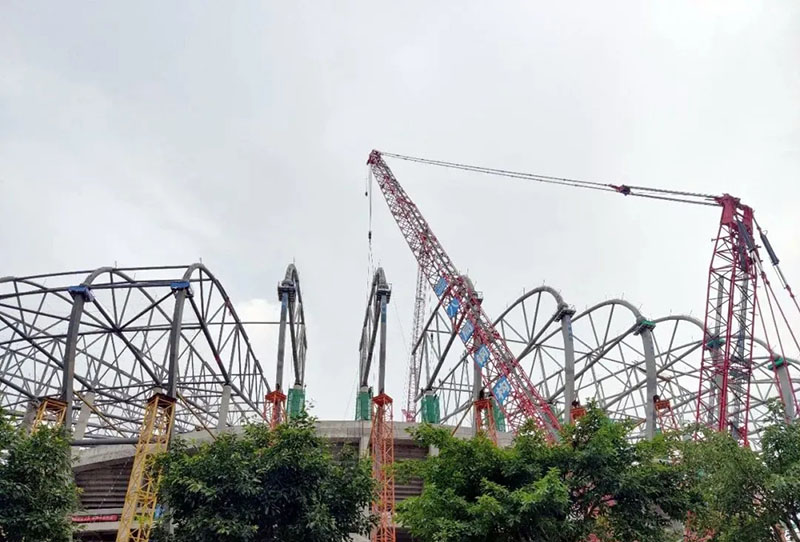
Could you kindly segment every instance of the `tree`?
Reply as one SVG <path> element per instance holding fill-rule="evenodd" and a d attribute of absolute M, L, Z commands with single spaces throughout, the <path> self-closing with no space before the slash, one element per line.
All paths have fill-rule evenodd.
<path fill-rule="evenodd" d="M 78 508 L 78 491 L 74 481 L 69 441 L 63 428 L 53 428 L 41 426 L 31 434 L 21 428 L 14 427 L 6 416 L 0 410 L 0 540 L 11 542 L 56 542 L 69 541 L 74 531 L 71 515 Z"/>
<path fill-rule="evenodd" d="M 531 429 L 521 432 L 509 449 L 498 448 L 481 436 L 468 440 L 455 439 L 447 430 L 426 426 L 419 427 L 413 434 L 419 444 L 437 446 L 439 454 L 423 460 L 401 464 L 397 469 L 400 476 L 420 476 L 424 483 L 422 495 L 407 499 L 398 505 L 397 520 L 422 541 L 584 542 L 592 536 L 601 541 L 637 540 L 641 542 L 657 542 L 677 539 L 672 524 L 683 519 L 697 496 L 693 491 L 679 491 L 687 476 L 681 464 L 670 460 L 678 445 L 676 440 L 660 436 L 651 441 L 632 443 L 626 437 L 632 425 L 612 421 L 593 405 L 577 424 L 564 427 L 559 444 L 549 445 L 541 434 Z"/>
<path fill-rule="evenodd" d="M 701 496 L 701 504 L 695 510 L 696 529 L 713 533 L 715 541 L 759 542 L 764 541 L 783 541 L 782 530 L 786 530 L 793 542 L 800 542 L 800 421 L 786 421 L 779 405 L 773 405 L 772 419 L 762 432 L 761 453 L 742 447 L 728 434 L 707 433 L 702 440 L 686 442 L 683 446 L 682 455 L 688 471 L 696 474 L 691 482 Z"/>
<path fill-rule="evenodd" d="M 692 487 L 700 496 L 698 503 L 693 507 L 691 529 L 699 534 L 713 533 L 713 540 L 721 542 L 758 542 L 775 540 L 774 526 L 777 522 L 764 498 L 767 494 L 768 470 L 756 452 L 740 445 L 727 433 L 705 431 L 700 440 L 688 439 L 682 444 L 681 459 L 689 476 L 687 486 Z"/>
<path fill-rule="evenodd" d="M 337 459 L 316 433 L 313 420 L 303 416 L 271 430 L 265 425 L 247 425 L 242 435 L 223 434 L 213 442 L 194 447 L 179 441 L 159 461 L 163 470 L 161 489 L 162 501 L 167 503 L 175 534 L 167 537 L 161 532 L 161 539 L 171 538 L 176 542 L 333 542 L 349 540 L 349 533 L 367 533 L 372 524 L 364 510 L 371 501 L 373 488 L 369 464 L 346 449 Z"/>
<path fill-rule="evenodd" d="M 773 411 L 773 421 L 764 431 L 762 439 L 762 458 L 769 472 L 769 477 L 766 490 L 768 505 L 788 531 L 789 535 L 794 542 L 800 542 L 800 420 L 796 419 L 789 423 L 785 421 L 779 411 Z"/>

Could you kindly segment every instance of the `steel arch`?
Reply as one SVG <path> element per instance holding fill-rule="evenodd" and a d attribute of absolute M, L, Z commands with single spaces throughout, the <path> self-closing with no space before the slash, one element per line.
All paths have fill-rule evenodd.
<path fill-rule="evenodd" d="M 697 357 L 703 345 L 702 323 L 690 316 L 674 315 L 649 320 L 627 300 L 613 299 L 596 304 L 576 315 L 557 290 L 549 286 L 540 286 L 518 297 L 495 321 L 496 327 L 536 387 L 546 396 L 554 411 L 565 420 L 572 400 L 595 400 L 615 418 L 632 420 L 638 424 L 631 438 L 647 438 L 659 430 L 654 412 L 653 397 L 669 398 L 681 425 L 693 425 L 698 390 Z M 433 369 L 446 366 L 440 378 L 428 368 L 428 388 L 440 397 L 443 423 L 454 422 L 471 406 L 476 390 L 474 365 L 463 354 L 448 364 L 445 340 L 453 335 L 450 321 L 437 306 L 427 321 L 419 346 L 427 349 L 436 362 Z M 786 393 L 778 383 L 778 375 L 769 365 L 776 356 L 763 340 L 755 339 L 758 351 L 754 353 L 754 384 L 751 401 L 751 433 L 758 433 L 768 417 L 768 401 L 784 394 L 788 416 L 794 416 L 794 403 L 789 399 L 797 393 L 797 378 L 788 378 L 788 371 L 795 370 L 797 363 L 790 359 L 786 365 L 787 379 L 796 388 Z M 419 390 L 417 401 L 423 396 Z"/>
<path fill-rule="evenodd" d="M 81 404 L 75 432 L 92 439 L 114 436 L 134 437 L 138 432 L 144 401 L 155 387 L 178 393 L 184 408 L 179 409 L 176 421 L 178 430 L 220 426 L 257 415 L 270 388 L 244 328 L 221 283 L 204 265 L 112 268 L 0 279 L 0 406 L 22 417 L 30 404 L 43 396 L 57 395 L 69 398 L 69 406 Z"/>

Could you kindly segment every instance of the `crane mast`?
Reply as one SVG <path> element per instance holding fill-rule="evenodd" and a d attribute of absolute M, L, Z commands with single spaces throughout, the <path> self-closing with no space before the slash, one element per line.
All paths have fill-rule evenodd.
<path fill-rule="evenodd" d="M 390 211 L 416 259 L 422 272 L 453 322 L 453 328 L 465 345 L 467 353 L 480 368 L 484 384 L 494 397 L 504 414 L 509 428 L 516 433 L 529 418 L 549 438 L 553 440 L 560 425 L 549 404 L 536 389 L 482 308 L 480 299 L 468 278 L 460 274 L 419 210 L 397 180 L 378 150 L 372 150 L 367 163 L 384 196 Z"/>
<path fill-rule="evenodd" d="M 416 414 L 415 401 L 416 394 L 419 388 L 419 382 L 421 370 L 422 353 L 422 349 L 417 349 L 410 354 L 408 373 L 408 379 L 406 385 L 406 404 L 403 413 L 407 422 L 413 422 Z M 425 306 L 425 286 L 426 278 L 421 266 L 418 268 L 412 330 L 411 340 L 411 344 L 416 344 L 422 332 Z"/>
<path fill-rule="evenodd" d="M 715 199 L 722 209 L 719 231 L 714 243 L 714 250 L 710 264 L 704 325 L 705 333 L 700 373 L 700 387 L 697 400 L 696 422 L 716 431 L 728 431 L 743 445 L 748 445 L 748 431 L 753 342 L 756 312 L 757 273 L 758 251 L 753 239 L 753 209 L 741 204 L 738 199 L 726 194 Z"/>

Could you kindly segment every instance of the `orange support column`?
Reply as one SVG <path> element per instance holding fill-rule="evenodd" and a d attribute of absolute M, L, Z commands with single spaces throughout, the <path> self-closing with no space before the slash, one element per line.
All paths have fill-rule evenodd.
<path fill-rule="evenodd" d="M 475 427 L 478 432 L 482 432 L 495 444 L 497 444 L 497 432 L 494 418 L 492 400 L 483 398 L 474 401 L 474 405 Z"/>
<path fill-rule="evenodd" d="M 277 389 L 267 394 L 265 398 L 265 406 L 264 417 L 271 429 L 273 429 L 286 420 L 286 395 Z"/>
<path fill-rule="evenodd" d="M 372 426 L 370 442 L 372 460 L 373 476 L 377 483 L 378 492 L 377 497 L 372 504 L 372 512 L 378 519 L 378 523 L 372 535 L 372 542 L 396 542 L 396 531 L 393 520 L 393 513 L 395 506 L 395 480 L 392 468 L 394 461 L 394 441 L 392 407 L 393 399 L 384 392 L 373 398 Z"/>

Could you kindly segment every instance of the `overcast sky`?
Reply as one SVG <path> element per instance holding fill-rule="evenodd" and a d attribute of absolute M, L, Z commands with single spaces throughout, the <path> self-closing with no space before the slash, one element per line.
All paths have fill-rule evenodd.
<path fill-rule="evenodd" d="M 270 314 L 276 303 L 276 285 L 288 263 L 295 260 L 301 276 L 309 325 L 308 394 L 319 417 L 352 418 L 357 369 L 357 345 L 367 286 L 367 202 L 364 196 L 367 155 L 371 149 L 560 176 L 738 195 L 754 207 L 791 277 L 800 277 L 799 215 L 800 187 L 800 4 L 793 2 L 707 1 L 635 2 L 347 2 L 45 2 L 1 0 L 0 11 L 0 277 L 111 265 L 138 266 L 204 261 L 248 317 Z M 548 283 L 579 309 L 607 298 L 623 296 L 654 318 L 671 312 L 701 314 L 718 211 L 478 176 L 388 161 L 456 263 L 485 294 L 487 312 L 495 315 L 526 288 Z M 399 399 L 403 395 L 416 265 L 383 200 L 374 199 L 374 254 L 392 284 L 388 392 Z M 260 342 L 258 353 L 274 381 L 274 347 Z"/>

